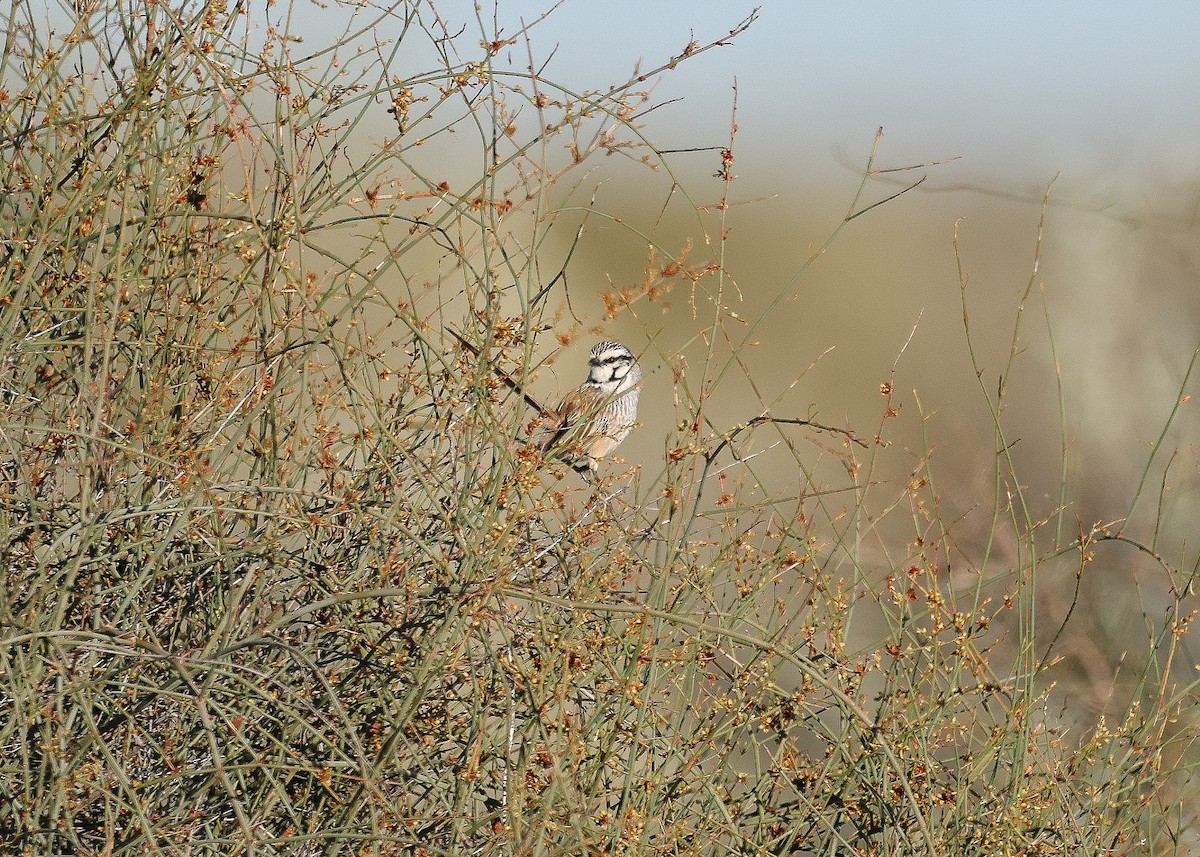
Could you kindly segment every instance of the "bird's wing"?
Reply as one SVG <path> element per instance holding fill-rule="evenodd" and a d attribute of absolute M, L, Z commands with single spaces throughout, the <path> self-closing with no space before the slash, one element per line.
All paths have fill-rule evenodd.
<path fill-rule="evenodd" d="M 607 399 L 602 392 L 595 388 L 583 387 L 569 393 L 558 408 L 543 421 L 543 428 L 537 443 L 538 448 L 545 451 L 572 439 L 581 439 L 590 433 L 589 424 L 595 420 L 597 412 Z"/>

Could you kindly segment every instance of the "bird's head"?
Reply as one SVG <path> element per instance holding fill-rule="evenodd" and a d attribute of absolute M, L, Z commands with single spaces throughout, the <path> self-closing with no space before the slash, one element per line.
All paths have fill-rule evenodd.
<path fill-rule="evenodd" d="M 622 344 L 614 341 L 604 341 L 595 345 L 591 350 L 589 356 L 589 371 L 587 384 L 600 389 L 607 395 L 611 396 L 631 389 L 642 379 L 642 373 L 632 352 Z"/>

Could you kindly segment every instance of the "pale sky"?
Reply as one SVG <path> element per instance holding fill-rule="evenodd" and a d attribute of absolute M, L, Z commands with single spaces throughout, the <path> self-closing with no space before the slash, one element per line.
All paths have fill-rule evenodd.
<path fill-rule="evenodd" d="M 761 5 L 758 22 L 732 44 L 696 58 L 661 84 L 662 96 L 684 95 L 689 102 L 675 113 L 694 128 L 708 121 L 716 134 L 728 125 L 729 87 L 737 77 L 743 142 L 790 160 L 792 146 L 818 171 L 836 164 L 835 151 L 861 149 L 877 126 L 883 126 L 894 156 L 960 155 L 973 176 L 1005 175 L 1039 182 L 1066 169 L 1195 174 L 1200 163 L 1200 55 L 1193 35 L 1200 32 L 1200 3 L 798 3 L 769 0 Z M 637 58 L 653 66 L 694 38 L 703 43 L 721 35 L 755 8 L 751 2 L 655 2 L 612 0 L 602 3 L 567 0 L 536 32 L 535 48 L 547 54 L 555 42 L 561 47 L 549 70 L 561 80 L 591 85 L 622 78 Z M 524 0 L 500 4 L 501 21 L 529 20 L 544 3 Z M 466 3 L 440 2 L 437 7 L 447 16 Z"/>

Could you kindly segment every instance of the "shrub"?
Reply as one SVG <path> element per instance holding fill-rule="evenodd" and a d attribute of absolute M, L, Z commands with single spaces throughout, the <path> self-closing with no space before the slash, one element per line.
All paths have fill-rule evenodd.
<path fill-rule="evenodd" d="M 752 20 L 608 89 L 571 93 L 535 69 L 535 22 L 506 37 L 481 17 L 460 33 L 431 4 L 345 5 L 346 30 L 313 49 L 294 38 L 289 7 L 250 13 L 244 4 L 80 3 L 57 10 L 53 31 L 21 0 L 8 11 L 3 74 L 0 306 L 4 686 L 0 747 L 0 843 L 7 854 L 743 853 L 748 854 L 1167 854 L 1191 827 L 1177 818 L 1192 730 L 1172 668 L 1187 621 L 1187 578 L 1146 545 L 1178 584 L 1169 610 L 1150 628 L 1144 670 L 1122 712 L 1080 726 L 1062 713 L 1049 678 L 1053 648 L 1035 622 L 1037 577 L 1075 563 L 1078 581 L 1101 543 L 1134 539 L 1103 528 L 1045 547 L 1008 452 L 1000 398 L 989 395 L 999 453 L 990 527 L 1013 547 L 1012 558 L 970 554 L 943 518 L 928 456 L 902 485 L 874 480 L 897 411 L 888 385 L 879 429 L 867 434 L 782 412 L 768 394 L 744 421 L 718 423 L 709 400 L 740 373 L 753 333 L 724 306 L 725 271 L 653 243 L 644 283 L 605 295 L 606 313 L 633 318 L 672 288 L 687 290 L 694 313 L 690 361 L 654 342 L 645 355 L 672 366 L 676 420 L 660 469 L 608 465 L 593 485 L 544 463 L 529 447 L 531 378 L 553 348 L 588 332 L 567 302 L 569 262 L 586 219 L 608 216 L 587 198 L 586 170 L 603 154 L 667 170 L 638 123 L 650 103 L 644 82 L 736 37 Z M 880 523 L 908 510 L 913 532 L 891 544 Z M 782 494 L 769 477 L 778 466 L 806 476 Z M 500 56 L 529 51 L 530 70 L 514 71 Z M 371 140 L 372 121 L 387 110 L 393 129 Z M 732 139 L 722 154 L 722 178 L 732 180 Z M 950 566 L 970 574 L 971 586 L 951 585 Z M 828 480 L 812 460 L 843 465 Z M 455 152 L 477 165 L 464 179 Z"/>

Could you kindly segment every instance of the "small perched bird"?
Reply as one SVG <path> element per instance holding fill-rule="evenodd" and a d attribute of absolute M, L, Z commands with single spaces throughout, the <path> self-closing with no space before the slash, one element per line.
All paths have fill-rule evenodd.
<path fill-rule="evenodd" d="M 610 454 L 627 436 L 635 424 L 642 371 L 632 352 L 622 344 L 614 341 L 602 341 L 590 350 L 588 378 L 581 386 L 567 395 L 556 409 L 543 416 L 543 430 L 536 444 L 542 451 L 552 451 L 582 474 L 588 475 L 596 471 L 599 460 Z"/>

